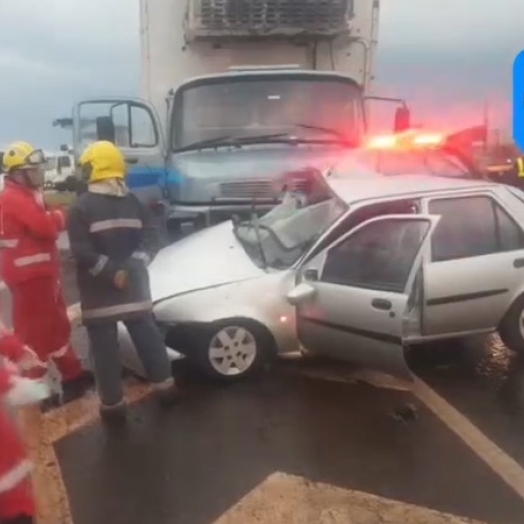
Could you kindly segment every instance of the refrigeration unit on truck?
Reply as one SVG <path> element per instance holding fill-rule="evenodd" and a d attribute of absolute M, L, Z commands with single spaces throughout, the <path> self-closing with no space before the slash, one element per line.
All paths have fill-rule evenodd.
<path fill-rule="evenodd" d="M 379 0 L 141 0 L 140 25 L 142 60 L 142 98 L 99 98 L 82 101 L 74 107 L 72 119 L 63 119 L 73 127 L 75 155 L 94 139 L 111 140 L 122 148 L 129 166 L 129 186 L 146 200 L 166 202 L 166 220 L 174 230 L 183 222 L 204 226 L 238 215 L 271 209 L 279 200 L 281 175 L 307 167 L 328 168 L 349 148 L 359 146 L 366 132 L 366 100 L 380 98 L 369 96 L 378 31 Z M 409 111 L 401 100 L 383 99 L 396 102 L 395 130 L 409 127 Z"/>

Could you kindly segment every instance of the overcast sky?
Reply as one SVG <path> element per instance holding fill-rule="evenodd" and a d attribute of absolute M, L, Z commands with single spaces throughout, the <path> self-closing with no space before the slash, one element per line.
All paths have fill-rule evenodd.
<path fill-rule="evenodd" d="M 50 127 L 54 118 L 68 115 L 73 101 L 95 94 L 137 94 L 139 65 L 138 22 L 138 0 L 0 0 L 0 146 L 14 139 L 25 139 L 46 148 L 54 148 L 68 139 L 68 135 Z M 471 125 L 481 121 L 484 99 L 489 101 L 492 120 L 498 126 L 510 129 L 511 67 L 516 53 L 524 47 L 524 0 L 382 0 L 375 92 L 406 97 L 413 106 L 416 120 L 426 125 Z"/>

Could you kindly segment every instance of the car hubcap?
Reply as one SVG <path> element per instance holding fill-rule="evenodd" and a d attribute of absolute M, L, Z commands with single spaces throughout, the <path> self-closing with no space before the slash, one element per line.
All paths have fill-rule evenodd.
<path fill-rule="evenodd" d="M 224 328 L 215 334 L 209 345 L 209 359 L 212 366 L 219 374 L 227 376 L 232 376 L 241 374 L 247 371 L 251 366 L 256 358 L 257 350 L 257 345 L 254 337 L 246 328 L 235 326 Z"/>

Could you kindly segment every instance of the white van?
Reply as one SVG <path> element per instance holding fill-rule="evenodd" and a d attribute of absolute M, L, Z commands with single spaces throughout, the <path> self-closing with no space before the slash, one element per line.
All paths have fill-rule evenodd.
<path fill-rule="evenodd" d="M 57 153 L 46 153 L 47 163 L 46 161 L 45 183 L 47 187 L 53 188 L 58 184 L 64 184 L 70 176 L 74 175 L 74 159 L 72 154 L 61 151 Z"/>

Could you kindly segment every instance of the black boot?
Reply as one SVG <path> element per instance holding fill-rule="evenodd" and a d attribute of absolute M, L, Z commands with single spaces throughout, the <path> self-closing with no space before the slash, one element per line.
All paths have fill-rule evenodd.
<path fill-rule="evenodd" d="M 168 384 L 164 383 L 160 384 L 154 384 L 153 387 L 156 396 L 161 406 L 168 407 L 176 404 L 179 399 L 179 390 L 176 383 L 173 378 Z"/>
<path fill-rule="evenodd" d="M 94 378 L 92 373 L 88 371 L 84 371 L 81 375 L 71 380 L 65 381 L 62 384 L 62 403 L 65 404 L 83 397 L 89 389 L 91 389 L 94 385 Z"/>
<path fill-rule="evenodd" d="M 120 426 L 125 424 L 127 417 L 127 406 L 124 400 L 116 404 L 111 405 L 107 405 L 101 404 L 99 409 L 101 418 L 104 423 L 113 426 Z"/>

